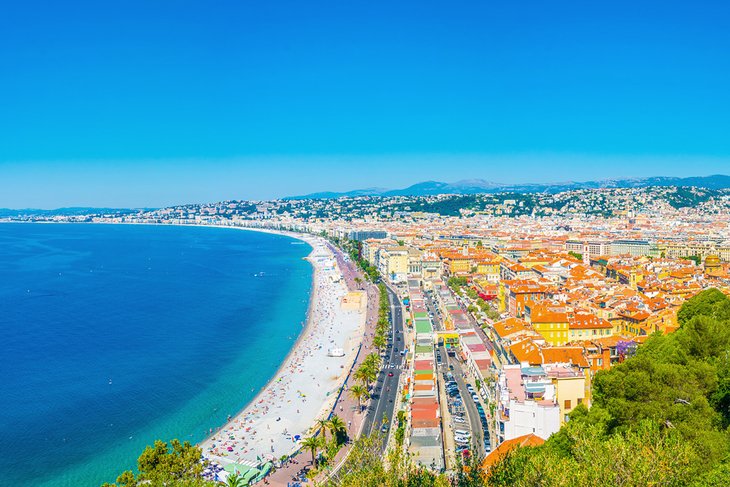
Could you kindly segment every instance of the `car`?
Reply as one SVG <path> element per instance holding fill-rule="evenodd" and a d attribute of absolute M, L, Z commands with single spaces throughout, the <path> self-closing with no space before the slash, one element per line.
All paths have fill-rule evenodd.
<path fill-rule="evenodd" d="M 393 372 L 389 372 L 388 375 L 389 377 L 393 377 L 394 375 L 394 373 Z"/>
<path fill-rule="evenodd" d="M 470 437 L 471 435 L 471 433 L 469 431 L 461 429 L 458 429 L 453 431 L 456 435 Z"/>
<path fill-rule="evenodd" d="M 393 350 L 396 352 L 400 351 L 399 350 L 397 347 Z"/>
<path fill-rule="evenodd" d="M 389 427 L 388 423 L 384 423 L 381 428 L 382 433 L 383 432 L 387 432 Z"/>
<path fill-rule="evenodd" d="M 476 394 L 472 394 L 472 399 L 473 399 L 475 403 L 478 403 L 479 402 L 479 398 Z"/>
<path fill-rule="evenodd" d="M 466 423 L 466 422 L 463 418 L 456 416 L 453 419 L 454 422 L 459 423 Z"/>

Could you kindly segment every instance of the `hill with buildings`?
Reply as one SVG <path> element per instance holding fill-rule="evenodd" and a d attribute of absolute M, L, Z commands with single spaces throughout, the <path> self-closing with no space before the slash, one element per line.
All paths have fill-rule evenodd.
<path fill-rule="evenodd" d="M 670 186 L 681 187 L 699 187 L 716 190 L 730 188 L 730 176 L 724 175 L 711 175 L 707 176 L 679 178 L 675 177 L 656 177 L 600 180 L 596 181 L 575 182 L 504 184 L 478 179 L 463 180 L 452 183 L 433 181 L 422 182 L 400 189 L 369 188 L 344 192 L 319 192 L 306 195 L 289 197 L 284 199 L 319 199 L 362 196 L 432 196 L 446 194 L 457 194 L 466 195 L 507 192 L 522 193 L 554 193 L 582 189 L 621 188 L 666 187 Z"/>

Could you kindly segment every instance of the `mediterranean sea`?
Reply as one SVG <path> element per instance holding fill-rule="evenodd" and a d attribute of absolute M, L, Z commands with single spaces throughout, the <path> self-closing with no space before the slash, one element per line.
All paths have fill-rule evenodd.
<path fill-rule="evenodd" d="M 12 486 L 97 486 L 136 466 L 136 458 L 154 439 L 199 441 L 244 407 L 275 373 L 297 339 L 306 320 L 313 268 L 304 259 L 312 247 L 290 237 L 230 229 L 205 227 L 75 224 L 5 224 L 0 225 L 0 484 Z"/>

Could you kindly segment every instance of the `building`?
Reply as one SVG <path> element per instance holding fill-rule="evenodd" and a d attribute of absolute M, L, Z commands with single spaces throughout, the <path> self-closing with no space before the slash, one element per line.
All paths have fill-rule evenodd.
<path fill-rule="evenodd" d="M 610 243 L 610 255 L 616 256 L 619 255 L 642 256 L 650 256 L 651 246 L 649 242 L 645 240 L 626 240 L 616 240 Z"/>
<path fill-rule="evenodd" d="M 525 319 L 532 325 L 533 329 L 543 337 L 548 344 L 555 346 L 563 345 L 569 341 L 569 316 L 565 309 L 561 307 L 536 305 L 535 304 L 526 305 Z"/>
<path fill-rule="evenodd" d="M 576 313 L 569 316 L 568 330 L 569 330 L 568 340 L 572 342 L 578 340 L 589 340 L 597 338 L 607 337 L 613 335 L 613 325 L 608 321 L 593 314 L 587 313 Z"/>
<path fill-rule="evenodd" d="M 560 429 L 560 410 L 555 397 L 555 386 L 541 367 L 523 367 L 519 365 L 504 365 L 500 373 L 496 387 L 497 409 L 495 416 L 496 423 L 495 428 L 499 443 L 529 434 L 533 434 L 545 440 Z"/>

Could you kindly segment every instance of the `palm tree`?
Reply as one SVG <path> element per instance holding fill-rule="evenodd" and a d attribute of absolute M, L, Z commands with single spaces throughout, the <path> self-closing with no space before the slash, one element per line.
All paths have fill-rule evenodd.
<path fill-rule="evenodd" d="M 353 377 L 357 380 L 364 384 L 369 388 L 369 381 L 370 375 L 368 371 L 367 364 L 363 364 L 354 372 Z"/>
<path fill-rule="evenodd" d="M 312 456 L 312 465 L 316 464 L 316 454 L 322 443 L 322 439 L 320 437 L 313 436 L 306 438 L 302 441 L 301 446 L 306 449 L 310 451 Z"/>
<path fill-rule="evenodd" d="M 380 356 L 376 353 L 371 353 L 364 359 L 363 364 L 375 369 L 379 368 L 381 360 Z"/>
<path fill-rule="evenodd" d="M 237 473 L 232 473 L 234 474 L 229 475 L 226 480 L 226 486 L 229 487 L 243 487 L 243 480 L 241 476 Z"/>
<path fill-rule="evenodd" d="M 370 397 L 370 394 L 366 388 L 361 385 L 355 385 L 350 388 L 349 392 L 352 397 L 358 399 L 358 409 L 362 412 L 362 406 L 361 404 L 363 399 L 366 399 Z"/>
<path fill-rule="evenodd" d="M 354 281 L 356 284 L 358 289 L 360 289 L 361 283 L 362 283 L 362 279 L 360 277 L 356 277 L 355 276 Z"/>
<path fill-rule="evenodd" d="M 330 431 L 332 437 L 336 440 L 339 434 L 346 431 L 346 425 L 342 419 L 338 415 L 333 415 L 327 423 L 327 427 Z"/>
<path fill-rule="evenodd" d="M 386 339 L 385 338 L 382 334 L 379 334 L 374 337 L 373 341 L 373 345 L 380 351 L 381 350 L 385 347 L 386 343 Z"/>
<path fill-rule="evenodd" d="M 318 429 L 322 434 L 322 435 L 326 442 L 326 429 L 329 425 L 329 421 L 324 418 L 320 418 L 322 419 L 317 419 L 316 422 Z"/>

